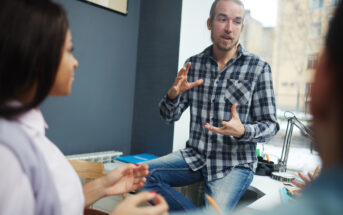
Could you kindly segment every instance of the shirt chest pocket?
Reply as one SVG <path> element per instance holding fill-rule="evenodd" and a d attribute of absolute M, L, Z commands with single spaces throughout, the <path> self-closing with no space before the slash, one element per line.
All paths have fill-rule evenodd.
<path fill-rule="evenodd" d="M 247 104 L 250 101 L 252 93 L 252 85 L 250 81 L 245 80 L 227 79 L 227 82 L 225 88 L 224 99 L 225 103 L 235 104 L 236 103 L 243 105 Z"/>

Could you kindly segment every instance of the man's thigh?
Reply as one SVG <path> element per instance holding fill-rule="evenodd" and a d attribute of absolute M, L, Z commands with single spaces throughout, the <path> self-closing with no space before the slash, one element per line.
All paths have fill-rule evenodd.
<path fill-rule="evenodd" d="M 144 163 L 149 165 L 149 175 L 147 178 L 147 183 L 164 183 L 169 185 L 173 187 L 183 186 L 191 184 L 202 180 L 202 176 L 201 171 L 192 171 L 187 164 L 184 159 L 180 151 L 178 151 L 167 155 Z"/>
<path fill-rule="evenodd" d="M 222 209 L 231 210 L 234 208 L 251 183 L 254 175 L 253 171 L 247 168 L 235 167 L 230 172 L 230 173 L 223 178 L 209 182 L 207 184 L 205 187 L 205 192 L 212 196 L 213 198 L 218 204 Z M 209 204 L 205 201 L 207 206 Z"/>

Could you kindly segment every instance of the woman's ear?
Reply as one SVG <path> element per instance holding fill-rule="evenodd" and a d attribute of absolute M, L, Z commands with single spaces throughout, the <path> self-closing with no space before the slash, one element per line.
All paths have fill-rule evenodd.
<path fill-rule="evenodd" d="M 329 112 L 330 106 L 333 105 L 333 93 L 334 87 L 333 79 L 331 75 L 332 74 L 330 70 L 331 68 L 329 63 L 329 59 L 326 51 L 324 50 L 320 55 L 316 64 L 315 70 L 314 79 L 311 90 L 311 102 L 310 109 L 311 107 L 311 112 L 315 118 L 320 119 L 324 119 Z"/>

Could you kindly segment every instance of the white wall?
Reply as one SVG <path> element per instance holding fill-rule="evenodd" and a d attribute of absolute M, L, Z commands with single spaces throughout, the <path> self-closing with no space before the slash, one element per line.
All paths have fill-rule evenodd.
<path fill-rule="evenodd" d="M 207 28 L 207 20 L 209 16 L 209 12 L 213 1 L 209 0 L 184 0 L 182 7 L 181 29 L 180 38 L 179 61 L 179 69 L 182 67 L 186 59 L 192 56 L 201 52 L 208 46 L 211 44 L 210 36 L 210 32 Z M 185 144 L 189 137 L 189 123 L 190 119 L 189 112 L 188 108 L 183 114 L 180 120 L 175 123 L 174 130 L 174 136 L 173 151 L 184 148 Z"/>

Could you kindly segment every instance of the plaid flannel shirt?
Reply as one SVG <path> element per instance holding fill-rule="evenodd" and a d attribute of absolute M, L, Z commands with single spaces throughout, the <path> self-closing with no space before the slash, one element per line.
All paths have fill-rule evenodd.
<path fill-rule="evenodd" d="M 248 52 L 239 44 L 237 51 L 237 56 L 229 61 L 221 73 L 216 61 L 213 57 L 213 46 L 206 48 L 203 52 L 188 59 L 186 63 L 190 61 L 192 63 L 188 73 L 188 81 L 193 82 L 199 79 L 203 79 L 203 84 L 190 90 L 184 92 L 175 99 L 171 101 L 166 95 L 159 104 L 161 116 L 169 123 L 171 123 L 178 120 L 185 109 L 190 106 L 190 135 L 185 148 L 181 152 L 186 162 L 193 171 L 198 170 L 205 166 L 204 171 L 204 175 L 209 181 L 224 177 L 234 166 L 243 166 L 255 171 L 257 165 L 256 148 L 256 142 L 265 142 L 271 139 L 279 130 L 279 124 L 277 123 L 274 93 L 272 83 L 272 76 L 269 64 L 260 58 Z M 221 127 L 221 122 L 231 120 L 231 108 L 234 103 L 238 103 L 237 110 L 240 118 L 245 128 L 245 133 L 243 137 L 237 138 L 214 133 L 204 128 L 205 123 L 209 123 L 214 126 Z"/>

